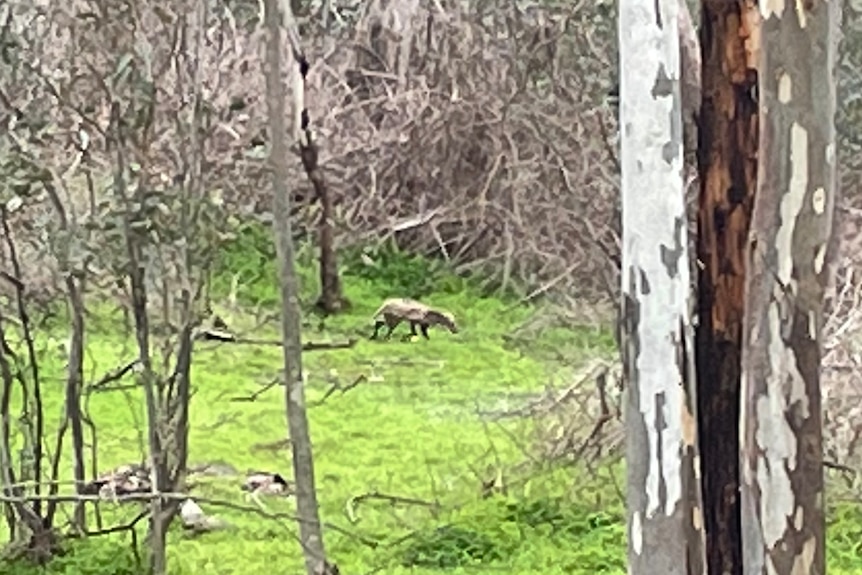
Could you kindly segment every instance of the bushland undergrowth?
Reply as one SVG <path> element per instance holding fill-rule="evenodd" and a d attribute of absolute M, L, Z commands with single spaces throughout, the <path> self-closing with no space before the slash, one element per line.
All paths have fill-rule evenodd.
<path fill-rule="evenodd" d="M 558 467 L 532 462 L 526 422 L 491 423 L 477 415 L 477 407 L 521 403 L 556 379 L 563 368 L 535 352 L 544 346 L 564 349 L 569 360 L 585 360 L 594 354 L 613 354 L 610 330 L 589 326 L 549 330 L 531 343 L 531 349 L 513 349 L 501 338 L 533 312 L 505 294 L 484 298 L 481 283 L 449 273 L 444 264 L 404 255 L 391 246 L 342 256 L 345 293 L 354 304 L 351 314 L 329 318 L 313 317 L 310 308 L 317 290 L 312 250 L 301 251 L 303 300 L 308 303 L 305 340 L 360 337 L 354 349 L 308 354 L 308 396 L 323 520 L 342 529 L 326 529 L 328 547 L 344 573 L 498 573 L 625 573 L 624 509 L 618 491 L 623 469 L 610 466 L 599 479 L 578 467 Z M 288 451 L 280 444 L 285 431 L 283 393 L 277 385 L 251 401 L 241 401 L 278 376 L 280 348 L 200 344 L 195 358 L 190 432 L 191 464 L 223 463 L 236 468 L 237 476 L 202 478 L 194 491 L 201 496 L 242 502 L 239 486 L 247 470 L 289 471 Z M 171 572 L 195 575 L 298 572 L 301 561 L 292 519 L 268 519 L 246 511 L 203 507 L 230 523 L 229 529 L 193 537 L 174 526 L 169 543 Z M 277 296 L 274 262 L 268 233 L 250 226 L 224 251 L 213 284 L 214 309 L 237 331 L 251 329 L 256 322 L 249 310 L 272 313 Z M 145 409 L 136 389 L 91 394 L 88 408 L 99 430 L 99 456 L 101 469 L 140 460 Z M 429 342 L 369 342 L 370 316 L 381 298 L 394 295 L 417 296 L 454 311 L 463 328 L 459 335 L 433 331 Z M 66 551 L 40 573 L 139 575 L 126 532 L 66 543 Z M 848 505 L 832 508 L 829 551 L 831 572 L 856 572 L 861 567 L 862 513 Z M 127 360 L 131 349 L 103 313 L 101 333 L 89 335 L 88 373 L 100 373 Z M 64 369 L 54 340 L 46 336 L 40 342 L 48 371 Z M 482 482 L 497 476 L 509 485 L 507 493 L 481 497 Z M 134 517 L 139 507 L 102 505 L 107 514 Z M 3 574 L 30 575 L 35 569 L 21 563 L 1 566 Z M 63 399 L 60 381 L 45 399 L 58 414 Z M 270 512 L 292 512 L 291 500 L 265 500 Z M 254 336 L 275 337 L 275 328 L 264 325 Z"/>

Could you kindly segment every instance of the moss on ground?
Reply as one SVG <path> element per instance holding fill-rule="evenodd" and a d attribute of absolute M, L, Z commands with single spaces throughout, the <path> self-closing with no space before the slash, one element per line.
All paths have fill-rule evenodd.
<path fill-rule="evenodd" d="M 607 481 L 592 481 L 575 469 L 548 470 L 502 496 L 480 499 L 478 474 L 500 464 L 522 462 L 527 422 L 487 423 L 475 414 L 476 406 L 508 398 L 519 402 L 559 376 L 559 367 L 534 354 L 511 349 L 501 338 L 531 311 L 497 298 L 480 297 L 481 286 L 410 261 L 390 263 L 385 277 L 345 264 L 346 295 L 354 303 L 351 314 L 327 320 L 323 326 L 309 314 L 304 340 L 362 337 L 355 349 L 305 354 L 311 427 L 322 516 L 332 526 L 326 530 L 326 546 L 345 574 L 377 572 L 391 574 L 484 573 L 625 573 L 625 534 L 623 504 Z M 285 437 L 284 396 L 280 386 L 265 392 L 253 403 L 230 400 L 254 392 L 274 377 L 282 365 L 280 348 L 201 344 L 194 365 L 195 394 L 191 412 L 191 462 L 228 462 L 240 471 L 263 469 L 290 473 L 289 452 L 259 448 Z M 196 575 L 301 572 L 301 561 L 294 522 L 264 519 L 245 512 L 202 506 L 226 520 L 235 528 L 191 538 L 175 525 L 170 536 L 170 573 Z M 383 296 L 419 295 L 454 312 L 463 326 L 458 336 L 434 330 L 430 342 L 367 342 L 371 314 Z M 104 469 L 139 458 L 144 410 L 139 392 L 93 394 L 89 408 L 99 430 L 100 467 Z M 73 543 L 42 574 L 137 574 L 125 533 Z M 240 276 L 239 303 L 268 306 L 276 299 L 271 258 L 253 259 L 227 251 L 225 265 Z M 607 331 L 573 327 L 563 339 L 558 329 L 531 342 L 535 350 L 564 343 L 569 360 L 612 351 Z M 862 565 L 858 555 L 860 515 L 842 514 L 830 550 L 830 571 L 856 572 Z M 105 326 L 103 335 L 90 337 L 86 373 L 93 379 L 131 356 L 132 348 Z M 62 403 L 61 362 L 56 357 L 45 365 L 47 414 L 59 414 Z M 243 503 L 238 478 L 209 479 L 198 488 L 201 495 Z M 239 330 L 254 323 L 247 315 L 219 310 Z M 317 406 L 335 381 L 345 387 L 363 375 L 366 380 L 348 391 L 335 393 Z M 292 500 L 265 500 L 271 512 L 293 512 Z M 380 494 L 404 500 L 365 499 L 346 512 L 349 500 L 363 494 Z M 313 268 L 303 266 L 304 292 L 316 292 Z M 3 573 L 29 575 L 34 570 L 20 564 L 3 566 Z M 136 508 L 113 509 L 109 520 L 135 516 Z M 218 277 L 217 289 L 224 295 L 230 278 Z M 400 265 L 413 270 L 400 276 L 390 268 Z M 428 280 L 442 288 L 428 293 Z"/>

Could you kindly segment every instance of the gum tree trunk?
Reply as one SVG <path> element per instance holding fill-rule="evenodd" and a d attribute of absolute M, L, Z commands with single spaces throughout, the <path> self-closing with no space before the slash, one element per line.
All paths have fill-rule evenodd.
<path fill-rule="evenodd" d="M 623 248 L 622 284 L 623 352 L 628 393 L 626 413 L 628 489 L 629 573 L 636 575 L 658 573 L 674 575 L 704 574 L 703 538 L 699 492 L 695 469 L 698 454 L 692 366 L 692 337 L 687 232 L 682 173 L 683 152 L 677 0 L 625 0 L 620 3 L 619 26 L 621 69 L 621 85 Z"/>
<path fill-rule="evenodd" d="M 696 357 L 698 388 L 698 418 L 701 455 L 701 472 L 708 571 L 719 575 L 741 575 L 741 532 L 738 489 L 739 483 L 739 414 L 746 247 L 757 177 L 758 119 L 756 96 L 759 35 L 759 12 L 755 0 L 702 0 L 700 39 L 702 54 L 702 98 L 698 131 L 698 159 L 700 190 L 698 213 L 698 324 L 696 330 Z"/>
<path fill-rule="evenodd" d="M 331 573 L 326 559 L 316 491 L 312 448 L 305 400 L 302 364 L 301 325 L 298 280 L 296 273 L 290 214 L 291 198 L 287 188 L 288 176 L 288 154 L 285 97 L 286 93 L 281 76 L 283 47 L 282 40 L 282 22 L 287 21 L 286 35 L 293 38 L 289 53 L 296 56 L 294 46 L 297 33 L 289 2 L 276 0 L 264 0 L 265 27 L 267 36 L 266 45 L 266 95 L 268 115 L 272 138 L 269 159 L 273 181 L 273 212 L 282 309 L 282 332 L 286 387 L 285 402 L 296 492 L 297 517 L 307 575 L 317 575 Z M 290 62 L 298 68 L 291 71 L 291 77 L 300 72 L 298 63 Z M 294 126 L 293 133 L 299 128 Z"/>
<path fill-rule="evenodd" d="M 835 36 L 840 7 L 835 0 L 767 6 L 763 11 L 761 69 L 761 167 L 749 246 L 743 366 L 742 459 L 741 503 L 744 540 L 744 572 L 748 575 L 774 573 L 825 574 L 821 395 L 819 378 L 824 294 L 827 282 L 835 197 Z"/>

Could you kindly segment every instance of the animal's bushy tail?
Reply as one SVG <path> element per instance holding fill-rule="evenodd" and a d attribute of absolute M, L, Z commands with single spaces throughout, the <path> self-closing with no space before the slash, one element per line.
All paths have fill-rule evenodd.
<path fill-rule="evenodd" d="M 378 318 L 385 309 L 390 305 L 390 301 L 389 300 L 385 300 L 379 307 L 372 316 L 372 320 Z"/>

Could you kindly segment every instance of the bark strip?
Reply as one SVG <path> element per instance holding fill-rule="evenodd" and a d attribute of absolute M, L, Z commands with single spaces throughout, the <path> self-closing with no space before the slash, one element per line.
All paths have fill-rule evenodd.
<path fill-rule="evenodd" d="M 706 537 L 708 572 L 726 575 L 740 575 L 742 543 L 738 491 L 739 479 L 739 419 L 741 360 L 746 247 L 757 177 L 758 119 L 756 96 L 759 37 L 758 9 L 755 0 L 703 0 L 700 38 L 702 53 L 702 97 L 698 135 L 698 155 L 700 190 L 698 214 L 698 322 L 696 334 L 696 357 L 698 388 L 698 417 L 701 454 L 701 473 Z"/>
<path fill-rule="evenodd" d="M 825 574 L 821 394 L 820 389 L 821 337 L 835 203 L 835 42 L 838 2 L 785 3 L 783 8 L 763 7 L 761 70 L 761 167 L 748 256 L 749 274 L 746 290 L 745 350 L 743 355 L 742 464 L 741 500 L 744 541 L 744 573 Z"/>
<path fill-rule="evenodd" d="M 696 476 L 698 454 L 692 361 L 691 289 L 683 179 L 683 135 L 677 0 L 628 0 L 620 3 L 621 104 L 620 108 L 623 224 L 622 308 L 623 354 L 628 393 L 626 413 L 628 494 L 629 572 L 635 575 L 658 573 L 689 575 L 705 573 L 699 486 Z"/>

